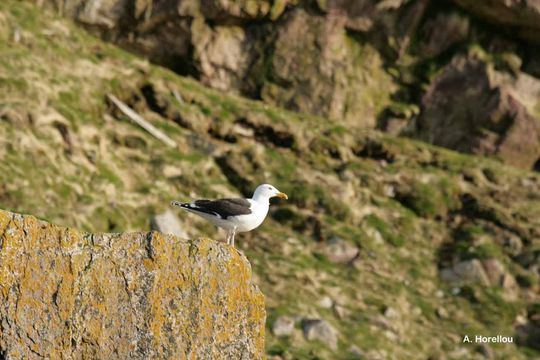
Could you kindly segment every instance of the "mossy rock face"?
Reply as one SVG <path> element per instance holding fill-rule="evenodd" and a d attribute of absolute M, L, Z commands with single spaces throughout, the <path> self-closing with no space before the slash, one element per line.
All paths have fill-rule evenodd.
<path fill-rule="evenodd" d="M 31 217 L 0 211 L 0 300 L 3 305 L 0 311 L 0 320 L 4 324 L 0 336 L 0 353 L 9 358 L 33 358 L 36 354 L 49 358 L 71 358 L 102 357 L 110 359 L 185 358 L 236 358 L 262 359 L 264 351 L 264 332 L 265 316 L 264 297 L 257 287 L 251 283 L 251 268 L 246 258 L 234 249 L 207 239 L 184 241 L 158 233 L 102 234 L 83 234 L 71 229 L 57 227 Z"/>
<path fill-rule="evenodd" d="M 384 72 L 381 60 L 375 49 L 366 44 L 362 45 L 347 35 L 344 24 L 331 18 L 313 16 L 302 10 L 298 9 L 288 14 L 284 24 L 279 30 L 271 58 L 270 74 L 262 89 L 262 99 L 298 111 L 322 115 L 354 126 L 375 127 L 376 114 L 389 102 L 389 95 L 394 88 L 389 75 Z"/>

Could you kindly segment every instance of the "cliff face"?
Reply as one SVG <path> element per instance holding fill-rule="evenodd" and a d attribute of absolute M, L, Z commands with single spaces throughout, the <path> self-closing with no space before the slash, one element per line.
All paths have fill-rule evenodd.
<path fill-rule="evenodd" d="M 257 287 L 251 283 L 251 268 L 247 260 L 238 251 L 207 239 L 184 241 L 158 233 L 102 234 L 83 234 L 71 229 L 58 227 L 29 216 L 0 211 L 0 345 L 0 357 L 13 359 L 52 358 L 96 358 L 113 359 L 184 358 L 211 359 L 221 358 L 250 359 L 261 358 L 264 350 L 264 326 L 265 320 L 264 297 Z"/>
<path fill-rule="evenodd" d="M 407 135 L 463 152 L 499 157 L 509 164 L 530 169 L 540 167 L 539 103 L 536 94 L 540 84 L 539 40 L 540 6 L 538 1 L 495 0 L 485 1 L 460 0 L 448 1 L 406 0 L 391 1 L 359 0 L 276 1 L 132 0 L 40 0 L 40 4 L 50 7 L 122 46 L 140 54 L 183 75 L 187 74 L 214 88 L 237 93 L 288 109 L 323 116 L 349 127 L 382 129 L 391 133 Z M 486 82 L 486 74 L 497 77 Z M 477 64 L 472 67 L 458 64 Z"/>

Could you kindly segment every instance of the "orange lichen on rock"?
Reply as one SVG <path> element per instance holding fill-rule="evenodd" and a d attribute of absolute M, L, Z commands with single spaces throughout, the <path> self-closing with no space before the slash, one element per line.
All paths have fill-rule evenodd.
<path fill-rule="evenodd" d="M 0 353 L 8 358 L 33 358 L 37 356 L 52 358 L 98 358 L 119 359 L 174 358 L 179 359 L 262 358 L 264 351 L 264 330 L 265 318 L 264 297 L 257 287 L 251 283 L 251 269 L 248 260 L 234 248 L 206 239 L 200 239 L 188 242 L 160 233 L 100 234 L 85 234 L 52 225 L 32 217 L 0 211 L 0 304 Z"/>

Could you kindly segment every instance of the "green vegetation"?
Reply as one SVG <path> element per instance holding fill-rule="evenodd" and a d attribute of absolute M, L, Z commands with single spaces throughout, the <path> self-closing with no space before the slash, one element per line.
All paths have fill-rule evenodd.
<path fill-rule="evenodd" d="M 415 182 L 411 184 L 411 188 L 398 195 L 398 199 L 407 207 L 411 209 L 420 216 L 424 217 L 445 216 L 447 212 L 458 208 L 460 204 L 457 191 L 448 178 L 442 178 L 438 181 L 433 183 L 423 183 Z"/>
<path fill-rule="evenodd" d="M 404 237 L 400 235 L 395 233 L 385 221 L 375 215 L 367 215 L 366 220 L 367 224 L 378 231 L 384 239 L 394 246 L 401 246 L 405 243 Z"/>

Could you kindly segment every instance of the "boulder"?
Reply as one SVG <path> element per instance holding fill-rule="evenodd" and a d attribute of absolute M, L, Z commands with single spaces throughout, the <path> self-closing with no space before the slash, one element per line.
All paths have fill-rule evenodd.
<path fill-rule="evenodd" d="M 495 70 L 493 64 L 471 56 L 467 57 L 458 56 L 434 79 L 422 100 L 421 111 L 416 130 L 416 136 L 427 142 L 462 152 L 497 156 L 512 165 L 531 169 L 540 156 L 540 119 L 537 111 L 540 95 L 540 81 L 524 73 L 520 73 L 515 76 Z"/>
<path fill-rule="evenodd" d="M 242 87 L 251 64 L 255 55 L 253 51 L 253 41 L 248 41 L 249 35 L 244 28 L 237 26 L 219 26 L 211 27 L 201 18 L 196 18 L 193 22 L 191 27 L 192 31 L 192 41 L 194 49 L 194 64 L 197 68 L 201 82 L 217 89 L 239 91 Z"/>
<path fill-rule="evenodd" d="M 490 285 L 489 279 L 483 267 L 481 262 L 477 259 L 473 259 L 460 262 L 456 264 L 451 268 L 446 268 L 441 270 L 440 275 L 442 280 L 450 282 L 477 283 L 486 286 Z"/>
<path fill-rule="evenodd" d="M 375 1 L 369 0 L 364 1 L 352 0 L 317 0 L 317 4 L 320 10 L 324 11 L 326 13 L 335 13 L 340 14 L 346 18 L 346 25 L 348 29 L 365 32 L 370 30 L 373 28 L 375 20 L 379 12 Z"/>
<path fill-rule="evenodd" d="M 317 303 L 319 307 L 326 309 L 331 309 L 334 304 L 334 302 L 329 296 L 325 295 Z"/>
<path fill-rule="evenodd" d="M 446 13 L 448 12 L 442 12 L 428 19 L 421 29 L 425 41 L 419 42 L 419 52 L 423 57 L 430 58 L 436 57 L 455 45 L 466 40 L 469 34 L 470 22 L 468 17 L 456 12 Z"/>
<path fill-rule="evenodd" d="M 284 15 L 284 24 L 278 28 L 272 56 L 269 60 L 270 72 L 262 87 L 261 94 L 262 100 L 294 110 L 328 117 L 359 126 L 375 127 L 377 114 L 389 101 L 389 96 L 395 87 L 389 75 L 384 71 L 382 60 L 377 51 L 368 44 L 360 44 L 348 35 L 345 28 L 346 18 L 338 14 L 331 13 L 327 16 L 315 16 L 301 9 L 296 9 Z"/>
<path fill-rule="evenodd" d="M 396 40 L 399 45 L 403 45 L 410 41 L 410 36 L 416 29 L 428 5 L 428 0 L 392 0 L 388 1 L 368 0 L 317 0 L 317 4 L 320 10 L 327 14 L 341 16 L 345 18 L 345 25 L 348 30 L 356 32 L 377 32 L 381 39 L 380 40 L 390 37 Z"/>
<path fill-rule="evenodd" d="M 519 288 L 515 279 L 505 268 L 503 264 L 498 259 L 492 258 L 479 260 L 475 259 L 467 260 L 456 263 L 453 267 L 442 269 L 440 273 L 441 279 L 450 282 L 462 283 L 479 284 L 485 286 L 490 286 L 499 287 L 503 290 L 503 294 L 506 299 L 511 300 L 516 299 L 518 294 Z"/>
<path fill-rule="evenodd" d="M 207 239 L 187 241 L 158 233 L 87 234 L 49 224 L 33 217 L 0 211 L 0 325 L 0 353 L 2 358 L 91 358 L 126 359 L 171 358 L 201 358 L 262 359 L 264 352 L 265 314 L 264 297 L 257 287 L 251 283 L 251 271 L 249 261 L 235 249 Z"/>
<path fill-rule="evenodd" d="M 323 253 L 328 259 L 330 261 L 334 263 L 348 263 L 355 259 L 358 255 L 359 251 L 358 247 L 354 245 L 349 242 L 337 237 L 333 237 L 324 246 Z"/>
<path fill-rule="evenodd" d="M 485 259 L 481 261 L 483 267 L 486 273 L 491 284 L 498 286 L 502 286 L 505 278 L 506 272 L 504 267 L 500 261 L 491 257 L 490 259 Z"/>
<path fill-rule="evenodd" d="M 177 215 L 170 210 L 166 210 L 166 211 L 160 214 L 155 215 L 151 220 L 151 229 L 161 232 L 165 234 L 169 234 L 185 239 L 188 237 L 186 232 L 185 232 L 179 219 Z"/>
<path fill-rule="evenodd" d="M 288 336 L 291 334 L 294 329 L 295 322 L 294 318 L 292 318 L 288 316 L 279 316 L 275 321 L 272 327 L 272 332 L 275 336 L 279 337 L 283 337 Z"/>
<path fill-rule="evenodd" d="M 332 349 L 337 350 L 338 333 L 336 329 L 331 325 L 327 321 L 319 319 L 307 319 L 303 321 L 302 326 L 305 338 L 309 341 L 317 340 L 325 344 Z"/>

